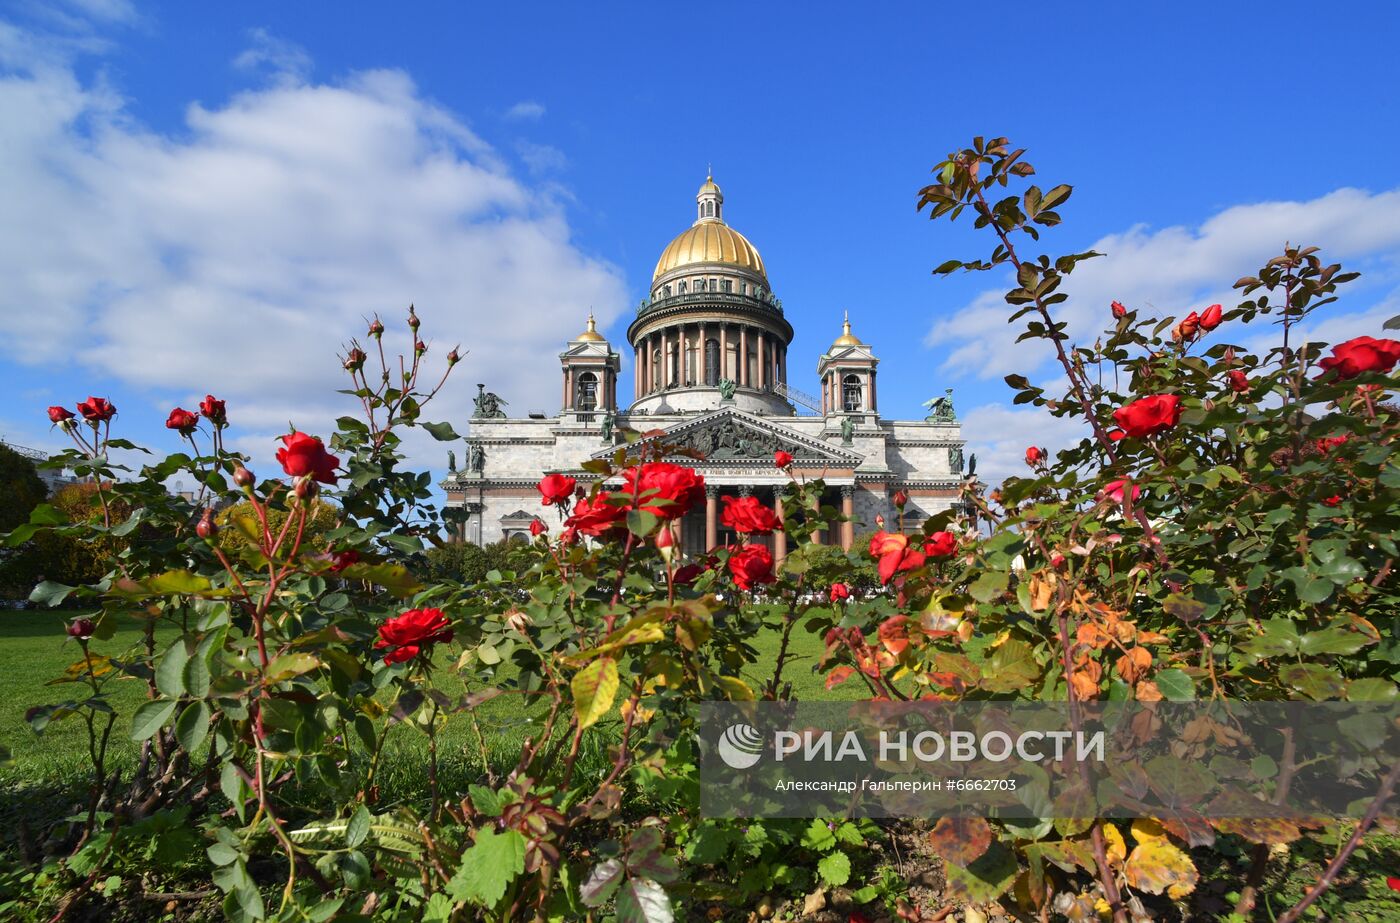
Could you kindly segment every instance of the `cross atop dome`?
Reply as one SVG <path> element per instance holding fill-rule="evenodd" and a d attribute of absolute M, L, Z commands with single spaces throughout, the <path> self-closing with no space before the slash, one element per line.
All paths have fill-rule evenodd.
<path fill-rule="evenodd" d="M 723 224 L 722 214 L 723 194 L 720 188 L 713 180 L 712 174 L 707 173 L 707 180 L 700 188 L 697 194 L 697 203 L 698 207 L 697 224 L 703 221 L 716 221 Z"/>

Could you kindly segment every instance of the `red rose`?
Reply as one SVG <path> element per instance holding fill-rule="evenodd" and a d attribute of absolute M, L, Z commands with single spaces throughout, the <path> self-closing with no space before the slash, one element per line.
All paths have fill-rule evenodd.
<path fill-rule="evenodd" d="M 785 469 L 791 466 L 794 461 L 794 456 L 785 451 L 780 450 L 774 453 L 774 465 L 780 469 Z"/>
<path fill-rule="evenodd" d="M 1386 880 L 1388 886 L 1391 890 L 1400 891 L 1400 877 L 1388 877 Z"/>
<path fill-rule="evenodd" d="M 1047 453 L 1045 448 L 1032 446 L 1026 449 L 1025 456 L 1026 464 L 1033 467 L 1041 463 L 1045 458 Z"/>
<path fill-rule="evenodd" d="M 908 547 L 908 537 L 900 533 L 889 533 L 881 531 L 872 536 L 870 544 L 870 554 L 878 560 L 878 570 L 882 583 L 887 583 L 897 573 L 912 570 L 923 565 L 925 561 L 925 553 Z"/>
<path fill-rule="evenodd" d="M 576 478 L 556 473 L 548 475 L 541 479 L 537 487 L 542 496 L 542 505 L 565 505 L 572 496 L 576 485 Z"/>
<path fill-rule="evenodd" d="M 165 424 L 166 429 L 177 430 L 183 435 L 187 436 L 193 433 L 198 424 L 199 416 L 176 406 L 170 413 Z"/>
<path fill-rule="evenodd" d="M 107 399 L 90 396 L 87 400 L 78 404 L 77 409 L 87 421 L 95 423 L 109 421 L 117 412 L 115 407 Z"/>
<path fill-rule="evenodd" d="M 591 536 L 599 537 L 623 525 L 627 512 L 625 507 L 607 502 L 612 495 L 600 492 L 591 504 L 587 498 L 580 499 L 575 506 L 573 512 L 565 521 L 566 538 L 578 533 Z"/>
<path fill-rule="evenodd" d="M 361 562 L 361 557 L 357 551 L 353 549 L 347 549 L 334 554 L 332 559 L 333 563 L 330 569 L 332 573 L 339 573 L 351 566 Z"/>
<path fill-rule="evenodd" d="M 1121 303 L 1117 301 L 1113 301 L 1111 304 L 1111 310 L 1112 314 L 1115 319 L 1121 319 L 1128 313 L 1128 309 Z"/>
<path fill-rule="evenodd" d="M 1218 304 L 1212 304 L 1200 315 L 1199 322 L 1201 329 L 1208 331 L 1215 329 L 1221 323 L 1223 314 L 1222 305 Z"/>
<path fill-rule="evenodd" d="M 773 559 L 768 549 L 761 545 L 747 545 L 732 550 L 727 565 L 737 587 L 742 590 L 752 590 L 755 584 L 772 584 L 776 579 L 772 571 Z"/>
<path fill-rule="evenodd" d="M 931 534 L 925 542 L 923 546 L 924 553 L 929 557 L 947 557 L 956 553 L 958 544 L 956 536 L 946 531 L 938 531 Z"/>
<path fill-rule="evenodd" d="M 1344 499 L 1339 495 L 1334 495 L 1321 501 L 1329 507 L 1338 507 Z"/>
<path fill-rule="evenodd" d="M 1111 499 L 1122 505 L 1127 481 L 1123 479 L 1117 479 L 1106 484 L 1101 492 L 1103 496 Z M 1132 499 L 1135 503 L 1141 496 L 1141 486 L 1134 484 L 1132 490 Z"/>
<path fill-rule="evenodd" d="M 678 519 L 704 498 L 704 478 L 693 469 L 665 462 L 654 462 L 627 469 L 624 473 L 623 493 L 629 497 L 636 497 L 635 506 L 664 520 Z"/>
<path fill-rule="evenodd" d="M 225 426 L 227 422 L 225 401 L 217 399 L 212 395 L 206 395 L 205 399 L 200 403 L 200 413 L 217 427 Z"/>
<path fill-rule="evenodd" d="M 897 490 L 892 497 L 893 502 L 896 507 L 901 509 L 905 507 L 909 500 L 909 496 L 907 492 L 903 490 Z"/>
<path fill-rule="evenodd" d="M 832 603 L 842 602 L 850 598 L 851 593 L 849 586 L 843 583 L 837 582 L 830 585 L 829 592 L 829 598 Z"/>
<path fill-rule="evenodd" d="M 726 527 L 740 533 L 753 533 L 768 534 L 781 527 L 781 523 L 775 513 L 753 496 L 737 498 L 726 496 L 722 498 L 725 505 L 720 516 L 721 523 Z"/>
<path fill-rule="evenodd" d="M 1333 346 L 1333 356 L 1322 359 L 1318 364 L 1323 370 L 1323 376 L 1330 374 L 1341 380 L 1351 379 L 1366 372 L 1389 372 L 1400 359 L 1400 341 L 1388 339 L 1375 339 L 1366 335 Z"/>
<path fill-rule="evenodd" d="M 529 529 L 532 536 L 538 536 L 548 531 L 547 525 L 539 518 L 535 518 L 531 522 Z"/>
<path fill-rule="evenodd" d="M 1331 449 L 1335 447 L 1346 443 L 1350 437 L 1346 435 L 1335 437 L 1328 437 L 1315 440 L 1314 445 L 1321 454 L 1329 454 Z"/>
<path fill-rule="evenodd" d="M 664 551 L 674 547 L 675 543 L 675 538 L 669 527 L 659 529 L 654 540 L 654 543 L 658 550 Z"/>
<path fill-rule="evenodd" d="M 1141 438 L 1171 429 L 1179 422 L 1182 409 L 1180 398 L 1173 394 L 1160 394 L 1146 397 L 1130 403 L 1113 412 L 1113 418 L 1127 436 Z"/>
<path fill-rule="evenodd" d="M 276 458 L 288 475 L 294 477 L 311 476 L 314 480 L 334 486 L 337 481 L 335 470 L 339 463 L 338 458 L 327 453 L 320 438 L 295 431 L 280 438 L 285 446 L 277 450 Z"/>
<path fill-rule="evenodd" d="M 672 576 L 672 582 L 678 586 L 688 586 L 694 583 L 699 577 L 713 566 L 712 560 L 701 563 L 692 562 L 677 568 Z"/>
<path fill-rule="evenodd" d="M 66 630 L 68 635 L 76 639 L 86 640 L 92 637 L 96 630 L 96 626 L 93 620 L 86 618 L 78 618 L 68 625 Z"/>
<path fill-rule="evenodd" d="M 63 424 L 74 417 L 74 414 L 61 406 L 56 405 L 48 407 L 48 416 L 52 423 L 57 424 Z"/>
<path fill-rule="evenodd" d="M 450 642 L 454 636 L 450 623 L 441 610 L 433 609 L 410 610 L 385 622 L 379 629 L 379 639 L 374 647 L 390 649 L 385 655 L 385 662 L 391 664 L 405 662 L 418 656 L 423 649 L 437 643 Z"/>
<path fill-rule="evenodd" d="M 1252 388 L 1245 372 L 1238 370 L 1230 370 L 1227 374 L 1230 389 L 1238 393 L 1246 393 Z"/>
<path fill-rule="evenodd" d="M 1066 564 L 1066 558 L 1061 552 L 1053 552 L 1050 558 L 1050 563 L 1053 568 L 1060 569 Z"/>
<path fill-rule="evenodd" d="M 1192 311 L 1177 327 L 1175 332 L 1178 339 L 1188 340 L 1194 337 L 1197 332 L 1200 325 L 1200 317 L 1196 312 Z"/>

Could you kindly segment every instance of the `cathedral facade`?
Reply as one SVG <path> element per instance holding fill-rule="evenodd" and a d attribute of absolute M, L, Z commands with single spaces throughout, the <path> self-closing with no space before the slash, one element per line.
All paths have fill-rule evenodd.
<path fill-rule="evenodd" d="M 774 452 L 784 451 L 794 456 L 793 474 L 823 479 L 830 494 L 825 500 L 853 521 L 832 523 L 818 534 L 823 542 L 849 547 L 859 532 L 874 530 L 877 516 L 896 523 L 893 494 L 906 492 L 905 527 L 956 503 L 963 476 L 963 442 L 950 395 L 929 401 L 930 415 L 924 420 L 891 420 L 880 417 L 876 353 L 852 332 L 850 321 L 816 362 L 819 395 L 808 395 L 788 385 L 788 348 L 794 332 L 773 292 L 759 251 L 724 220 L 724 196 L 710 177 L 696 194 L 697 219 L 662 251 L 650 288 L 626 334 L 632 353 L 632 398 L 620 403 L 621 356 L 596 329 L 593 319 L 561 352 L 561 409 L 554 415 L 508 416 L 499 397 L 479 386 L 463 470 L 451 470 L 443 483 L 459 539 L 481 544 L 529 534 L 530 523 L 543 512 L 536 484 L 547 473 L 573 474 L 584 485 L 597 478 L 579 467 L 590 459 L 611 457 L 628 429 L 682 450 L 671 460 L 696 467 L 706 478 L 707 502 L 684 517 L 680 538 L 686 551 L 704 550 L 733 539 L 718 523 L 722 496 L 757 496 L 777 506 L 791 481 L 773 465 Z M 775 535 L 775 558 L 784 555 L 783 536 Z"/>

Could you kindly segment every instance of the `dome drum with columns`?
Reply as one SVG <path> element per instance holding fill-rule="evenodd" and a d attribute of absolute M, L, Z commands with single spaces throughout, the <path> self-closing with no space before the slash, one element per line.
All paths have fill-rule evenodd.
<path fill-rule="evenodd" d="M 701 470 L 709 487 L 705 509 L 693 511 L 682 524 L 682 543 L 688 550 L 701 550 L 730 539 L 719 527 L 717 513 L 723 495 L 760 495 L 777 504 L 789 478 L 772 466 L 773 453 L 781 448 L 797 457 L 797 469 L 827 482 L 831 505 L 854 519 L 822 530 L 823 540 L 848 547 L 856 533 L 874 530 L 877 515 L 896 522 L 891 496 L 898 489 L 910 494 L 905 520 L 911 527 L 956 501 L 961 482 L 963 439 L 950 408 L 925 420 L 888 420 L 878 415 L 877 356 L 853 332 L 848 314 L 842 332 L 817 360 L 816 396 L 789 385 L 787 359 L 794 332 L 771 288 L 759 250 L 725 221 L 723 192 L 710 176 L 696 195 L 696 220 L 661 251 L 649 292 L 625 334 L 632 351 L 632 400 L 623 407 L 620 384 L 621 356 L 598 331 L 591 313 L 585 330 L 567 343 L 562 354 L 561 410 L 556 416 L 533 415 L 524 419 L 472 419 L 465 471 L 450 471 L 444 483 L 460 540 L 485 543 L 528 533 L 528 520 L 543 513 L 535 486 L 544 473 L 561 472 L 589 481 L 581 466 L 591 458 L 611 457 L 623 429 L 661 434 L 650 437 L 683 450 L 681 460 Z M 780 535 L 773 538 L 775 556 L 785 553 Z"/>

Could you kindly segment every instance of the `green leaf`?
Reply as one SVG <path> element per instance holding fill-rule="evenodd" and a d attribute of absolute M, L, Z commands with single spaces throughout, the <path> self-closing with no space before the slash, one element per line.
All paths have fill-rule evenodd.
<path fill-rule="evenodd" d="M 1337 673 L 1318 664 L 1290 664 L 1281 669 L 1278 674 L 1280 681 L 1315 700 L 1337 699 L 1342 697 L 1346 689 L 1344 681 Z"/>
<path fill-rule="evenodd" d="M 370 830 L 372 815 L 366 806 L 361 804 L 350 818 L 347 825 L 345 835 L 347 845 L 351 848 L 356 848 L 364 842 Z"/>
<path fill-rule="evenodd" d="M 184 671 L 189 659 L 189 654 L 183 638 L 177 638 L 157 662 L 155 670 L 155 679 L 158 690 L 165 696 L 176 698 L 184 694 Z"/>
<path fill-rule="evenodd" d="M 826 854 L 818 863 L 817 870 L 820 877 L 824 882 L 833 887 L 844 886 L 850 878 L 851 868 L 850 860 L 846 853 L 839 851 Z"/>
<path fill-rule="evenodd" d="M 477 831 L 473 845 L 463 853 L 461 863 L 447 886 L 448 893 L 460 901 L 468 901 L 486 907 L 493 907 L 504 895 L 508 886 L 524 869 L 525 841 L 519 832 L 512 830 L 497 833 L 487 827 Z"/>
<path fill-rule="evenodd" d="M 172 717 L 178 704 L 177 700 L 153 700 L 145 703 L 138 708 L 133 717 L 131 739 L 140 742 L 154 736 Z"/>
<path fill-rule="evenodd" d="M 311 671 L 318 668 L 322 663 L 313 655 L 305 652 L 285 654 L 274 659 L 267 667 L 267 682 L 279 682 Z"/>
<path fill-rule="evenodd" d="M 606 714 L 611 708 L 620 684 L 617 663 L 612 657 L 600 657 L 578 672 L 571 681 L 575 709 L 580 729 L 589 727 Z"/>
<path fill-rule="evenodd" d="M 1374 641 L 1359 632 L 1339 626 L 1331 626 L 1302 636 L 1299 647 L 1301 652 L 1306 655 L 1338 654 L 1343 655 L 1353 654 Z"/>
<path fill-rule="evenodd" d="M 1195 691 L 1194 682 L 1188 674 L 1176 668 L 1172 668 L 1158 672 L 1153 679 L 1165 700 L 1173 702 L 1182 702 L 1195 700 Z"/>
<path fill-rule="evenodd" d="M 668 896 L 661 886 L 651 879 L 630 877 L 624 883 L 617 897 L 617 923 L 673 923 L 674 917 Z"/>
<path fill-rule="evenodd" d="M 627 513 L 626 525 L 630 532 L 637 537 L 646 537 L 654 531 L 660 520 L 655 514 L 645 510 L 632 510 Z"/>
<path fill-rule="evenodd" d="M 803 846 L 819 852 L 824 852 L 836 845 L 836 838 L 826 821 L 814 818 L 809 825 L 803 835 L 802 842 Z"/>
<path fill-rule="evenodd" d="M 580 897 L 585 906 L 598 907 L 608 900 L 616 890 L 622 879 L 625 870 L 622 861 L 616 857 L 605 861 L 594 867 L 587 878 L 580 887 Z"/>
<path fill-rule="evenodd" d="M 149 590 L 158 595 L 178 594 L 187 595 L 206 593 L 212 589 L 212 585 L 208 578 L 183 570 L 171 570 L 146 580 L 145 585 Z"/>
<path fill-rule="evenodd" d="M 208 662 L 198 650 L 195 655 L 189 659 L 184 668 L 182 679 L 185 690 L 189 695 L 198 698 L 202 698 L 208 695 L 210 681 L 210 672 Z"/>
<path fill-rule="evenodd" d="M 185 708 L 177 720 L 175 727 L 177 741 L 188 752 L 192 754 L 200 747 L 207 737 L 211 715 L 209 707 L 204 701 L 200 700 L 191 703 Z"/>
<path fill-rule="evenodd" d="M 56 606 L 63 602 L 76 588 L 52 581 L 45 580 L 37 585 L 29 596 L 29 601 L 49 606 Z"/>
<path fill-rule="evenodd" d="M 946 896 L 958 902 L 983 903 L 993 901 L 1011 887 L 1018 870 L 1018 864 L 1013 854 L 999 842 L 994 842 L 985 854 L 966 868 L 949 862 L 945 865 L 946 885 Z"/>
<path fill-rule="evenodd" d="M 434 423 L 425 422 L 419 424 L 422 428 L 426 430 L 438 441 L 453 441 L 463 438 L 455 432 L 450 424 L 446 422 Z"/>

